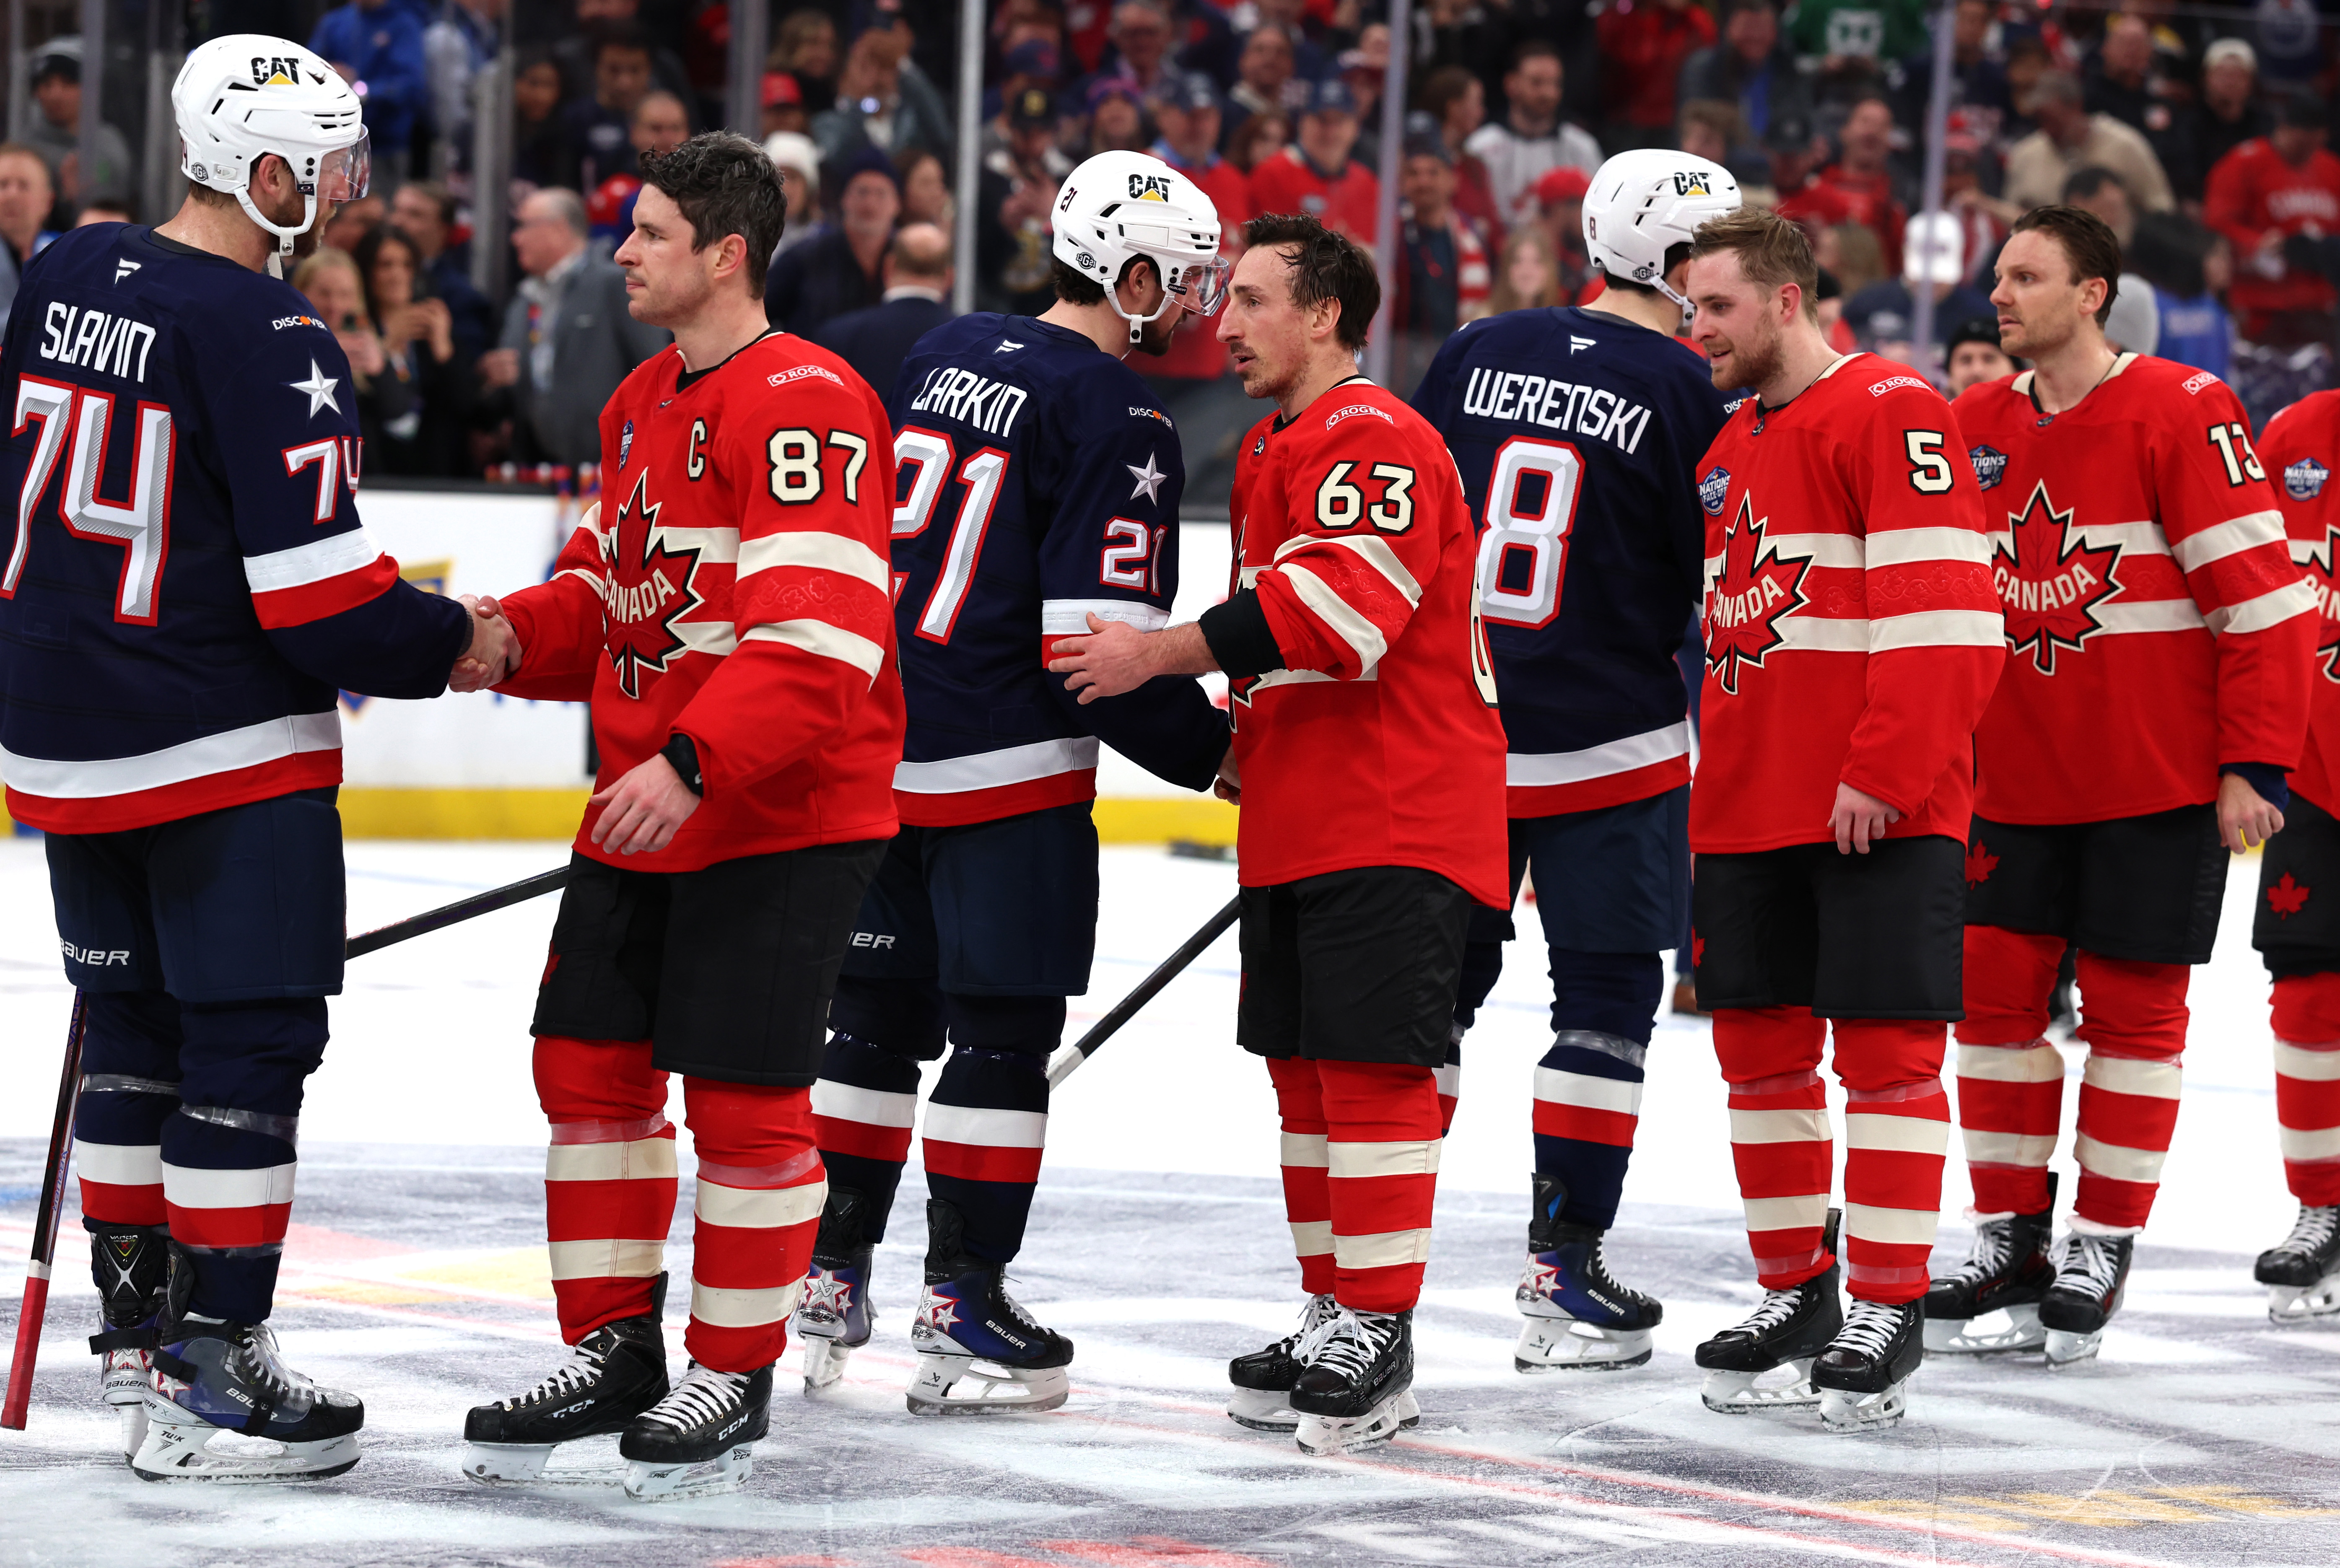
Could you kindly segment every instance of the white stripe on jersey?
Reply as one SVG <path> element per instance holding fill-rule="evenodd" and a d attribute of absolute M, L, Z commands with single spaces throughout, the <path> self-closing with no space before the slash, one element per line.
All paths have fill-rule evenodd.
<path fill-rule="evenodd" d="M 895 773 L 894 788 L 906 793 L 952 794 L 1026 782 L 1069 772 L 1096 768 L 1100 743 L 1094 738 L 1083 737 L 1032 743 L 931 762 L 900 762 Z"/>
<path fill-rule="evenodd" d="M 341 749 L 338 710 L 321 713 L 295 714 L 202 738 L 157 751 L 130 757 L 81 761 L 25 758 L 0 749 L 0 777 L 10 788 L 38 797 L 79 799 L 101 799 L 165 787 L 282 759 L 301 753 Z"/>
<path fill-rule="evenodd" d="M 1672 725 L 1571 752 L 1535 754 L 1512 753 L 1506 758 L 1506 784 L 1512 787 L 1545 787 L 1581 782 L 1626 772 L 1690 754 L 1690 728 L 1686 719 Z"/>
<path fill-rule="evenodd" d="M 383 553 L 363 527 L 342 533 L 321 538 L 297 547 L 260 555 L 243 557 L 248 586 L 254 594 L 311 585 L 372 566 Z"/>

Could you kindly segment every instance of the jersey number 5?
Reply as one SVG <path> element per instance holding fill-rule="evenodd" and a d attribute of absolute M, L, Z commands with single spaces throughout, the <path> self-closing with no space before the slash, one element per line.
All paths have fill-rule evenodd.
<path fill-rule="evenodd" d="M 12 433 L 22 435 L 35 420 L 41 427 L 18 501 L 15 537 L 0 581 L 0 597 L 13 596 L 25 563 L 34 516 L 62 460 L 66 473 L 59 511 L 64 526 L 74 537 L 123 546 L 124 552 L 115 602 L 116 620 L 151 625 L 157 620 L 156 589 L 168 549 L 168 515 L 174 436 L 171 414 L 164 405 L 139 402 L 130 471 L 131 492 L 127 501 L 108 501 L 97 494 L 115 400 L 111 394 L 45 382 L 26 374 L 19 382 Z"/>
<path fill-rule="evenodd" d="M 917 625 L 918 636 L 946 644 L 974 580 L 977 565 L 1007 469 L 1008 453 L 984 447 L 959 464 L 948 436 L 908 426 L 897 435 L 897 493 L 906 496 L 894 509 L 891 533 L 896 540 L 915 537 L 927 530 L 946 481 L 955 473 L 964 488 L 936 581 Z"/>
<path fill-rule="evenodd" d="M 1571 443 L 1515 436 L 1499 449 L 1488 485 L 1477 563 L 1482 615 L 1492 622 L 1534 628 L 1549 625 L 1557 612 L 1566 565 L 1567 546 L 1581 491 L 1583 468 L 1581 457 Z"/>

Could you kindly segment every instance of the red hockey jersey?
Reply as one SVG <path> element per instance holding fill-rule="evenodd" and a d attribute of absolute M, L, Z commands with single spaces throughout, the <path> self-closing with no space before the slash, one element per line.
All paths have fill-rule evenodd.
<path fill-rule="evenodd" d="M 1339 869 L 1389 865 L 1422 867 L 1452 879 L 1483 905 L 1506 906 L 1509 895 L 1503 731 L 1494 710 L 1495 685 L 1477 610 L 1474 531 L 1453 462 L 1434 429 L 1395 394 L 1358 377 L 1332 387 L 1293 421 L 1266 418 L 1244 437 L 1232 494 L 1236 588 L 1254 588 L 1285 668 L 1230 684 L 1243 794 L 1238 849 L 1242 882 L 1272 886 Z"/>
<path fill-rule="evenodd" d="M 2340 811 L 2340 595 L 2335 595 L 2335 544 L 2340 542 L 2340 487 L 2329 483 L 2340 461 L 2340 390 L 2314 393 L 2275 416 L 2258 444 L 2285 520 L 2292 561 L 2305 570 L 2316 609 L 2316 643 L 2311 673 L 2307 738 L 2298 768 L 2289 781 L 2293 791 L 2327 811 Z"/>
<path fill-rule="evenodd" d="M 1951 411 L 1931 386 L 1899 365 L 1865 352 L 1841 358 L 1801 395 L 1767 412 L 1752 397 L 1740 403 L 1700 464 L 1700 498 L 1709 515 L 1703 621 L 1708 665 L 1701 706 L 1701 755 L 1691 788 L 1691 842 L 1699 852 L 1750 852 L 1829 840 L 1836 787 L 1842 781 L 1899 811 L 1889 837 L 1967 836 L 1971 811 L 1970 738 L 2006 660 L 1978 491 Z"/>
<path fill-rule="evenodd" d="M 2291 265 L 2278 252 L 2262 260 L 2261 248 L 2270 233 L 2328 235 L 2340 231 L 2340 156 L 2319 149 L 2302 166 L 2291 166 L 2263 136 L 2235 146 L 2209 173 L 2205 199 L 2204 222 L 2227 238 L 2234 249 L 2231 301 L 2237 313 L 2331 310 L 2335 298 L 2332 285 L 2319 271 Z"/>
<path fill-rule="evenodd" d="M 1305 213 L 1318 218 L 1325 225 L 1369 247 L 1374 243 L 1379 180 L 1371 168 L 1352 159 L 1334 179 L 1328 180 L 1310 164 L 1295 143 L 1264 159 L 1250 175 L 1249 198 L 1254 213 Z"/>
<path fill-rule="evenodd" d="M 590 701 L 603 788 L 683 734 L 695 743 L 706 798 L 664 850 L 618 858 L 590 841 L 599 808 L 589 808 L 575 846 L 580 853 L 636 870 L 674 872 L 807 845 L 892 837 L 897 826 L 891 785 L 906 728 L 891 612 L 888 543 L 894 498 L 891 427 L 881 400 L 838 357 L 777 331 L 683 384 L 680 352 L 670 348 L 637 367 L 600 415 L 604 497 L 563 548 L 550 581 L 502 600 L 524 650 L 520 670 L 497 690 L 523 698 Z"/>
<path fill-rule="evenodd" d="M 1969 389 L 1956 406 L 1986 498 L 1994 541 L 1992 571 L 2014 657 L 1976 737 L 1977 813 L 1991 820 L 2027 824 L 2087 823 L 2213 801 L 2224 761 L 2296 767 L 2305 729 L 2312 597 L 2285 551 L 2282 521 L 2251 443 L 2247 415 L 2231 391 L 2212 374 L 2157 358 L 2126 355 L 2077 406 L 2047 419 L 2031 397 L 2031 372 Z"/>

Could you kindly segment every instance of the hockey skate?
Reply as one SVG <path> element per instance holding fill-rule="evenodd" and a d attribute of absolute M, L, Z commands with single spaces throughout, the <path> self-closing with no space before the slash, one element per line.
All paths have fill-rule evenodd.
<path fill-rule="evenodd" d="M 1921 1307 L 1915 1302 L 1891 1305 L 1855 1300 L 1841 1330 L 1812 1365 L 1809 1381 L 1819 1393 L 1819 1411 L 1823 1426 L 1831 1433 L 1847 1434 L 1882 1429 L 1899 1424 L 1907 1409 L 1906 1384 L 1924 1356 Z"/>
<path fill-rule="evenodd" d="M 1338 1309 L 1330 1294 L 1309 1296 L 1297 1331 L 1262 1350 L 1231 1360 L 1228 1377 L 1234 1389 L 1227 1408 L 1228 1416 L 1241 1425 L 1256 1430 L 1287 1433 L 1296 1430 L 1301 1417 L 1291 1408 L 1290 1394 L 1304 1367 L 1300 1351 L 1324 1325 L 1337 1316 Z"/>
<path fill-rule="evenodd" d="M 103 1332 L 89 1337 L 91 1351 L 101 1358 L 101 1399 L 116 1412 L 120 1441 L 125 1461 L 136 1454 L 146 1435 L 145 1397 L 153 1384 L 153 1354 L 156 1346 L 156 1325 L 164 1306 L 169 1258 L 167 1234 L 162 1227 L 111 1226 L 92 1231 L 93 1272 L 99 1276 Z"/>
<path fill-rule="evenodd" d="M 2067 1235 L 2062 1246 L 2057 1276 L 2041 1301 L 2038 1315 L 2046 1331 L 2045 1350 L 2048 1366 L 2061 1369 L 2097 1356 L 2105 1326 L 2121 1305 L 2133 1254 L 2135 1236 L 2103 1236 L 2074 1232 Z"/>
<path fill-rule="evenodd" d="M 1524 1374 L 1554 1370 L 1621 1370 L 1646 1365 L 1651 1357 L 1651 1331 L 1662 1319 L 1662 1306 L 1654 1299 L 1620 1285 L 1608 1272 L 1602 1254 L 1603 1231 L 1557 1218 L 1567 1191 L 1557 1179 L 1535 1174 L 1528 1260 L 1514 1299 L 1527 1319 L 1514 1350 L 1514 1368 Z"/>
<path fill-rule="evenodd" d="M 143 1480 L 254 1484 L 328 1478 L 344 1474 L 357 1464 L 364 1407 L 354 1395 L 320 1387 L 285 1366 L 268 1325 L 184 1318 L 163 1327 L 153 1357 L 155 1377 L 145 1396 L 146 1434 L 129 1464 Z"/>
<path fill-rule="evenodd" d="M 549 1465 L 557 1446 L 578 1439 L 621 1433 L 669 1394 L 661 1322 L 667 1276 L 661 1273 L 654 1283 L 650 1313 L 611 1322 L 590 1333 L 572 1348 L 570 1359 L 527 1392 L 471 1409 L 465 1421 L 466 1451 L 461 1465 L 465 1478 L 485 1485 L 608 1484 L 617 1478 L 603 1469 L 551 1470 Z"/>
<path fill-rule="evenodd" d="M 629 1466 L 623 1487 L 628 1498 L 647 1502 L 676 1501 L 737 1491 L 751 1474 L 754 1444 L 768 1434 L 772 1377 L 769 1366 L 747 1374 L 720 1373 L 693 1363 L 669 1394 L 627 1425 L 620 1438 L 620 1451 Z"/>
<path fill-rule="evenodd" d="M 1843 1330 L 1844 1321 L 1839 1293 L 1839 1265 L 1833 1261 L 1822 1274 L 1791 1289 L 1770 1290 L 1748 1319 L 1697 1346 L 1695 1365 L 1708 1372 L 1700 1394 L 1709 1410 L 1737 1414 L 1763 1410 L 1810 1408 L 1822 1397 L 1810 1380 L 1813 1364 Z M 1839 1223 L 1839 1210 L 1829 1210 L 1822 1247 L 1834 1254 Z"/>
<path fill-rule="evenodd" d="M 1413 1365 L 1410 1311 L 1394 1314 L 1365 1313 L 1336 1305 L 1334 1315 L 1298 1347 L 1304 1366 L 1290 1395 L 1291 1409 L 1299 1416 L 1294 1436 L 1301 1450 L 1318 1456 L 1352 1452 L 1389 1441 L 1399 1430 L 1418 1424 L 1421 1411 L 1411 1391 Z"/>
<path fill-rule="evenodd" d="M 963 1218 L 947 1200 L 928 1199 L 929 1250 L 926 1262 L 926 1284 L 910 1337 L 918 1355 L 918 1371 L 906 1396 L 910 1412 L 925 1414 L 1055 1410 L 1070 1396 L 1066 1369 L 1075 1351 L 1070 1340 L 1038 1325 L 1004 1289 L 1003 1265 L 969 1257 L 963 1249 Z"/>
<path fill-rule="evenodd" d="M 814 1396 L 838 1382 L 852 1351 L 868 1344 L 876 1314 L 866 1297 L 875 1249 L 863 1241 L 862 1220 L 868 1203 L 863 1194 L 849 1188 L 829 1188 L 806 1279 L 806 1291 L 794 1323 L 804 1345 L 804 1393 Z"/>
<path fill-rule="evenodd" d="M 2291 1232 L 2283 1243 L 2259 1255 L 2255 1268 L 2256 1280 L 2269 1286 L 2268 1318 L 2278 1326 L 2305 1325 L 2340 1316 L 2340 1206 L 2303 1206 Z"/>
<path fill-rule="evenodd" d="M 2048 1205 L 2037 1213 L 1990 1219 L 1978 1224 L 1968 1256 L 1956 1272 L 1934 1281 L 1923 1300 L 1925 1351 L 1944 1354 L 1989 1354 L 2038 1349 L 2047 1333 L 2038 1324 L 2038 1305 L 2056 1275 L 2048 1252 L 2057 1176 L 2048 1175 Z"/>

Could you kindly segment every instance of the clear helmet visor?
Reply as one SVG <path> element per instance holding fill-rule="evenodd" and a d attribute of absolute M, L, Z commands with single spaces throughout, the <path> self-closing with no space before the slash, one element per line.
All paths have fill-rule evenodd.
<path fill-rule="evenodd" d="M 1224 303 L 1232 271 L 1232 263 L 1222 255 L 1195 263 L 1183 269 L 1172 291 L 1184 309 L 1190 313 L 1205 317 L 1215 315 Z"/>
<path fill-rule="evenodd" d="M 370 134 L 362 132 L 357 141 L 350 146 L 332 150 L 322 155 L 319 162 L 316 194 L 321 203 L 344 204 L 357 201 L 369 194 L 371 167 Z"/>

